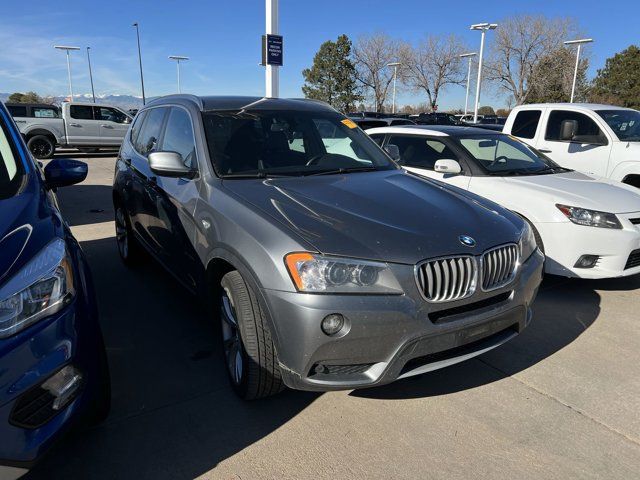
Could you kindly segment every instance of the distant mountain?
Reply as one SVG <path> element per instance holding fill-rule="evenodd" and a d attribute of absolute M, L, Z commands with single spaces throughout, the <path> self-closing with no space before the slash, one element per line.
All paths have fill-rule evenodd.
<path fill-rule="evenodd" d="M 132 109 L 132 108 L 139 109 L 142 105 L 142 98 L 137 96 L 129 95 L 112 94 L 110 95 L 96 95 L 96 102 L 107 105 L 115 106 L 125 110 Z M 73 100 L 85 102 L 92 102 L 92 94 L 75 94 Z M 55 96 L 52 103 L 59 104 L 66 100 L 69 96 Z M 8 93 L 0 93 L 0 101 L 6 102 L 10 94 Z M 158 97 L 147 98 L 148 101 Z"/>

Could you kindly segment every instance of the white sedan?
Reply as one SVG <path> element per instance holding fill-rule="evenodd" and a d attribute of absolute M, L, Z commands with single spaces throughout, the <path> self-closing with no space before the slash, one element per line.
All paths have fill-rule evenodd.
<path fill-rule="evenodd" d="M 561 167 L 536 150 L 511 136 L 485 129 L 462 127 L 435 127 L 407 126 L 370 129 L 366 132 L 408 171 L 454 185 L 487 198 L 521 215 L 532 225 L 539 245 L 547 257 L 545 271 L 550 274 L 591 279 L 628 276 L 640 273 L 640 195 L 637 189 L 612 180 L 597 178 Z"/>

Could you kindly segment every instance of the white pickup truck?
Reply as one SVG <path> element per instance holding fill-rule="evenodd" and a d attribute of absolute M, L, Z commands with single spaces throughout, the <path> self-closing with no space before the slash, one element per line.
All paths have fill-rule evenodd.
<path fill-rule="evenodd" d="M 6 104 L 7 108 L 11 114 L 25 139 L 28 147 L 34 157 L 38 159 L 44 159 L 52 157 L 56 147 L 70 147 L 93 152 L 99 148 L 115 148 L 119 147 L 133 118 L 116 107 L 90 103 L 64 102 L 60 108 L 52 105 L 40 104 Z"/>
<path fill-rule="evenodd" d="M 640 111 L 607 105 L 557 103 L 559 104 L 530 104 L 516 107 L 510 114 L 502 131 L 516 137 L 534 147 L 562 166 L 596 176 L 604 177 L 623 182 L 640 188 Z"/>

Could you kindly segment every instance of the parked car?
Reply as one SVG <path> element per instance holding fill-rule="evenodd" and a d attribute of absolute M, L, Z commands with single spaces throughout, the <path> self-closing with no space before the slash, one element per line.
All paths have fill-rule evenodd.
<path fill-rule="evenodd" d="M 640 111 L 607 105 L 587 104 L 559 104 L 534 104 L 516 107 L 510 114 L 504 128 L 504 133 L 510 134 L 533 146 L 539 151 L 547 155 L 560 165 L 587 173 L 616 180 L 640 188 Z"/>
<path fill-rule="evenodd" d="M 26 141 L 29 150 L 36 159 L 48 159 L 54 155 L 56 147 L 77 148 L 91 152 L 103 147 L 115 148 L 119 146 L 133 118 L 118 108 L 105 105 L 87 104 L 76 102 L 64 102 L 60 109 L 51 105 L 29 104 L 6 104 Z"/>
<path fill-rule="evenodd" d="M 32 159 L 5 107 L 0 104 L 0 255 L 0 463 L 0 478 L 10 469 L 11 476 L 30 466 L 72 425 L 101 420 L 107 415 L 110 403 L 109 374 L 102 337 L 97 317 L 97 309 L 91 277 L 84 254 L 61 216 L 54 191 L 58 188 L 82 181 L 87 175 L 87 165 L 76 160 L 54 159 L 42 170 Z"/>
<path fill-rule="evenodd" d="M 415 125 L 415 122 L 411 120 L 403 118 L 397 118 L 393 117 L 387 118 L 380 118 L 358 117 L 348 117 L 352 120 L 361 128 L 364 130 L 377 127 L 386 126 L 411 125 Z"/>
<path fill-rule="evenodd" d="M 434 112 L 432 113 L 422 113 L 415 118 L 413 118 L 416 124 L 423 125 L 464 125 L 454 115 L 447 113 Z"/>
<path fill-rule="evenodd" d="M 155 100 L 141 110 L 124 141 L 116 165 L 113 191 L 118 249 L 125 264 L 142 260 L 141 249 L 148 251 L 186 287 L 217 306 L 227 369 L 232 385 L 241 398 L 250 399 L 277 393 L 284 386 L 307 390 L 350 389 L 382 384 L 459 362 L 498 346 L 520 332 L 531 321 L 531 306 L 541 279 L 543 260 L 529 226 L 520 217 L 474 195 L 401 170 L 355 123 L 325 104 L 306 100 L 176 95 Z"/>
<path fill-rule="evenodd" d="M 533 148 L 510 136 L 477 128 L 443 127 L 421 128 L 397 128 L 372 129 L 367 132 L 381 145 L 395 145 L 399 152 L 399 163 L 408 170 L 456 186 L 487 198 L 522 216 L 530 223 L 536 236 L 538 245 L 546 254 L 546 272 L 558 275 L 586 278 L 602 278 L 627 276 L 640 273 L 640 193 L 634 188 L 611 180 L 599 179 L 561 167 Z"/>

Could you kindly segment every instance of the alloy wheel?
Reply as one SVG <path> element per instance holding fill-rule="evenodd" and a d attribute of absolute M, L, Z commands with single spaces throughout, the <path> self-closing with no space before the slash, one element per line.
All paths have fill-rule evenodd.
<path fill-rule="evenodd" d="M 116 237 L 118 248 L 120 254 L 123 259 L 127 259 L 129 254 L 129 242 L 127 225 L 124 211 L 123 211 L 122 207 L 118 207 L 116 211 L 115 219 L 116 233 Z"/>
<path fill-rule="evenodd" d="M 227 290 L 223 289 L 221 300 L 221 315 L 223 344 L 224 352 L 228 370 L 233 382 L 238 386 L 241 382 L 243 377 L 244 371 L 243 348 L 235 308 Z"/>
<path fill-rule="evenodd" d="M 30 145 L 31 149 L 31 153 L 37 158 L 48 158 L 52 152 L 51 151 L 51 146 L 47 141 L 35 139 Z"/>

